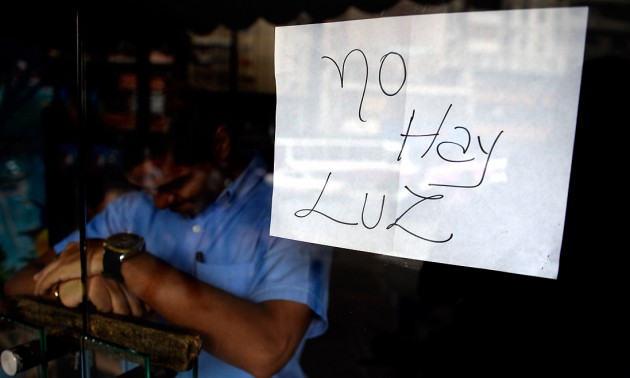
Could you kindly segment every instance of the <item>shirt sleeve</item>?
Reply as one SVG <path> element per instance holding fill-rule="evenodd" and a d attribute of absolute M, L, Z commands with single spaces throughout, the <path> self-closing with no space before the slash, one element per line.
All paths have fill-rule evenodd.
<path fill-rule="evenodd" d="M 310 307 L 317 316 L 309 329 L 307 336 L 314 337 L 322 334 L 327 329 L 328 323 L 327 311 L 328 307 L 329 279 L 333 252 L 331 247 L 274 237 L 269 237 L 268 250 L 257 274 L 257 285 L 252 295 L 254 300 L 258 302 L 274 299 L 284 299 L 303 303 Z"/>
<path fill-rule="evenodd" d="M 105 238 L 116 232 L 129 231 L 134 228 L 133 221 L 128 214 L 134 214 L 136 209 L 142 201 L 142 194 L 138 192 L 130 192 L 123 195 L 113 201 L 101 212 L 92 218 L 86 226 L 86 238 Z M 69 242 L 78 242 L 80 237 L 79 230 L 75 230 L 53 246 L 54 251 L 58 254 L 64 250 Z"/>

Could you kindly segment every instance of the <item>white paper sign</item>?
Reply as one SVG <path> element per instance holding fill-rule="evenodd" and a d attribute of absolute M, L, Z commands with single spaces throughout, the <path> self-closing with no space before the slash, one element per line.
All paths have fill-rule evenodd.
<path fill-rule="evenodd" d="M 275 236 L 394 256 L 550 278 L 557 278 L 573 148 L 588 11 L 587 7 L 576 7 L 407 16 L 276 28 L 275 45 L 277 112 L 271 234 Z"/>

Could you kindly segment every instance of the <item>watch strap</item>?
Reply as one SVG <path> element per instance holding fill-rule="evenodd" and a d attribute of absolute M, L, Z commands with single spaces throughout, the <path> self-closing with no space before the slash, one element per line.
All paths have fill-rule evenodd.
<path fill-rule="evenodd" d="M 121 271 L 121 267 L 124 255 L 120 253 L 112 251 L 106 248 L 105 247 L 103 255 L 103 270 L 102 275 L 106 277 L 114 279 L 120 282 L 124 281 Z"/>

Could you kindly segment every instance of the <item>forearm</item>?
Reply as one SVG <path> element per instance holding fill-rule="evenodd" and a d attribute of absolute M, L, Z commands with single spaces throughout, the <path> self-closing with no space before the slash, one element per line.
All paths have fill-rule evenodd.
<path fill-rule="evenodd" d="M 33 276 L 43 268 L 46 264 L 55 259 L 55 252 L 51 249 L 50 249 L 35 260 L 29 263 L 23 268 L 14 274 L 5 284 L 3 289 L 6 296 L 29 295 L 35 295 L 35 283 Z"/>
<path fill-rule="evenodd" d="M 219 358 L 258 376 L 270 375 L 280 369 L 293 354 L 311 320 L 311 312 L 305 305 L 286 301 L 272 301 L 258 304 L 247 301 L 199 281 L 176 270 L 147 254 L 143 254 L 129 260 L 122 265 L 122 271 L 127 287 L 137 295 L 154 310 L 171 323 L 198 333 L 204 338 L 204 349 Z"/>

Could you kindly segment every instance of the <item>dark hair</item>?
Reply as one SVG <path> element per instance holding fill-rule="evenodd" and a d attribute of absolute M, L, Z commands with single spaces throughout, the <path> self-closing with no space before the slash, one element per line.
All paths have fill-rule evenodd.
<path fill-rule="evenodd" d="M 230 135 L 231 153 L 230 159 L 263 152 L 271 147 L 271 141 L 266 128 L 275 116 L 275 99 L 271 97 L 255 97 L 244 94 L 214 93 L 192 89 L 187 89 L 178 94 L 179 106 L 171 113 L 169 130 L 165 133 L 133 131 L 124 136 L 122 159 L 124 168 L 128 169 L 147 159 L 162 156 L 171 151 L 177 165 L 189 165 L 213 160 L 212 142 L 218 126 L 225 125 Z"/>
<path fill-rule="evenodd" d="M 129 132 L 121 137 L 121 152 L 123 169 L 127 170 L 148 159 L 165 156 L 167 153 L 171 153 L 177 165 L 193 165 L 198 163 L 212 161 L 213 157 L 212 144 L 216 130 L 219 125 L 229 125 L 234 122 L 228 118 L 233 114 L 229 105 L 233 100 L 223 96 L 210 98 L 198 90 L 185 86 L 175 88 L 170 91 L 169 110 L 169 125 L 166 132 L 149 131 L 141 127 Z"/>
<path fill-rule="evenodd" d="M 213 138 L 217 124 L 202 125 L 185 124 L 173 124 L 168 132 L 144 132 L 135 130 L 121 135 L 120 146 L 123 168 L 126 171 L 146 160 L 166 156 L 169 152 L 177 165 L 193 165 L 199 163 L 213 161 L 213 150 L 212 146 Z"/>

